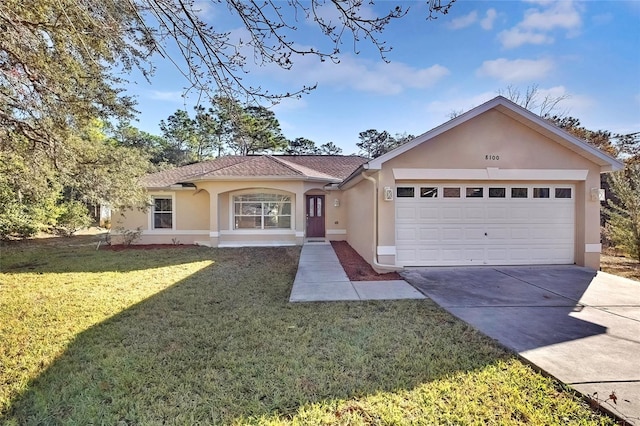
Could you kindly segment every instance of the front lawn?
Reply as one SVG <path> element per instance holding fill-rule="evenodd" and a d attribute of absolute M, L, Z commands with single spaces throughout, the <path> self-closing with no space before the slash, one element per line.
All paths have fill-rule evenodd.
<path fill-rule="evenodd" d="M 428 301 L 413 301 L 289 304 L 288 297 L 297 266 L 299 248 L 208 249 L 204 248 L 175 248 L 155 250 L 96 251 L 94 247 L 22 247 L 2 247 L 0 285 L 0 423 L 17 424 L 248 424 L 615 424 L 610 418 L 592 412 L 584 402 L 516 359 L 512 355 Z"/>

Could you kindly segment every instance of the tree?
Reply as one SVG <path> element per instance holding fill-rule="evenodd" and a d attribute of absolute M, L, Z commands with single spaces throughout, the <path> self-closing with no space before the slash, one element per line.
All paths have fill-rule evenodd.
<path fill-rule="evenodd" d="M 356 143 L 356 145 L 360 150 L 362 154 L 369 158 L 375 158 L 387 152 L 387 147 L 388 139 L 390 136 L 387 131 L 380 132 L 374 129 L 370 129 L 359 133 L 360 142 Z"/>
<path fill-rule="evenodd" d="M 288 142 L 288 147 L 284 150 L 287 155 L 311 155 L 320 153 L 320 149 L 316 146 L 314 142 L 306 138 L 300 137 L 295 139 Z"/>
<path fill-rule="evenodd" d="M 110 133 L 111 139 L 115 145 L 125 147 L 138 149 L 148 156 L 152 164 L 158 165 L 163 163 L 163 147 L 167 147 L 167 141 L 161 136 L 151 134 L 141 130 L 133 126 L 127 122 L 120 122 Z"/>
<path fill-rule="evenodd" d="M 327 142 L 319 147 L 319 150 L 320 154 L 325 155 L 338 155 L 342 154 L 342 149 L 334 144 L 333 142 Z"/>
<path fill-rule="evenodd" d="M 355 45 L 363 39 L 373 44 L 383 57 L 390 49 L 379 37 L 390 22 L 407 14 L 403 7 L 395 6 L 378 16 L 372 15 L 363 0 L 335 0 L 289 1 L 286 6 L 271 0 L 265 2 L 229 0 L 219 3 L 220 14 L 226 11 L 244 27 L 247 37 L 241 41 L 232 39 L 228 31 L 218 30 L 209 23 L 196 2 L 176 0 L 141 0 L 125 2 L 117 0 L 6 0 L 0 3 L 0 26 L 3 36 L 0 40 L 0 128 L 4 134 L 17 133 L 49 150 L 54 149 L 53 143 L 64 143 L 66 134 L 96 118 L 106 120 L 112 116 L 129 116 L 133 106 L 131 99 L 121 94 L 125 76 L 136 69 L 146 76 L 153 71 L 154 53 L 172 61 L 185 76 L 188 89 L 206 93 L 212 99 L 217 92 L 233 98 L 274 99 L 298 94 L 312 89 L 309 85 L 283 94 L 268 93 L 259 88 L 247 87 L 241 78 L 246 71 L 245 49 L 252 50 L 254 60 L 259 64 L 272 63 L 286 69 L 291 68 L 296 56 L 309 55 L 338 62 L 341 45 L 349 33 Z M 289 36 L 295 34 L 298 19 L 314 22 L 329 43 L 327 48 L 305 47 Z M 455 0 L 428 0 L 430 17 L 447 13 Z"/>
<path fill-rule="evenodd" d="M 535 113 L 544 118 L 549 117 L 553 114 L 558 118 L 562 118 L 567 112 L 563 110 L 559 110 L 559 104 L 569 97 L 566 95 L 555 96 L 550 94 L 542 95 L 537 84 L 534 84 L 527 87 L 524 92 L 516 86 L 510 85 L 503 89 L 499 90 L 498 94 L 503 96 L 526 109 Z"/>
<path fill-rule="evenodd" d="M 31 144 L 25 140 L 13 142 L 11 150 L 0 149 L 0 238 L 17 237 L 28 237 L 41 230 L 53 228 L 64 212 L 66 203 L 75 201 L 98 205 L 107 203 L 115 207 L 119 206 L 142 205 L 147 200 L 144 191 L 135 182 L 148 170 L 149 164 L 145 155 L 135 148 L 117 146 L 104 134 L 102 123 L 96 120 L 80 134 L 71 136 L 64 148 L 58 154 L 59 164 L 52 162 L 46 154 L 39 151 L 30 152 Z"/>
<path fill-rule="evenodd" d="M 165 162 L 178 166 L 189 164 L 196 161 L 195 156 L 191 149 L 195 135 L 195 122 L 189 116 L 188 112 L 184 110 L 178 110 L 168 117 L 166 121 L 162 119 L 159 125 L 166 143 L 162 150 L 162 157 Z"/>
<path fill-rule="evenodd" d="M 640 165 L 636 164 L 630 164 L 623 170 L 609 174 L 610 185 L 615 194 L 615 200 L 610 199 L 606 211 L 609 217 L 607 228 L 609 237 L 616 247 L 623 250 L 640 262 Z"/>
<path fill-rule="evenodd" d="M 186 110 L 178 110 L 165 120 L 161 120 L 160 126 L 164 139 L 160 155 L 165 162 L 178 166 L 198 162 L 221 155 L 224 149 L 222 137 L 223 125 L 218 111 L 211 107 L 208 110 L 198 104 L 195 108 L 195 118 L 191 118 Z"/>
<path fill-rule="evenodd" d="M 602 130 L 595 131 L 589 130 L 582 126 L 579 119 L 567 116 L 563 117 L 558 116 L 546 117 L 550 122 L 578 138 L 583 140 L 614 157 L 618 155 L 618 150 L 612 143 L 612 136 L 611 132 Z"/>
<path fill-rule="evenodd" d="M 614 144 L 621 158 L 629 165 L 636 165 L 640 164 L 640 132 L 636 132 L 634 133 L 613 135 Z"/>
<path fill-rule="evenodd" d="M 267 152 L 275 152 L 284 150 L 287 145 L 287 139 L 282 135 L 279 123 L 274 112 L 262 106 L 254 106 L 250 105 L 237 112 L 240 117 L 232 121 L 232 128 L 233 138 L 228 145 L 236 154 L 241 155 L 257 154 Z"/>
<path fill-rule="evenodd" d="M 370 129 L 359 133 L 360 142 L 355 145 L 361 149 L 361 153 L 369 158 L 376 158 L 388 152 L 413 139 L 415 137 L 406 133 L 407 132 L 401 134 L 397 133 L 395 136 L 391 136 L 387 131 L 380 132 L 374 129 Z"/>

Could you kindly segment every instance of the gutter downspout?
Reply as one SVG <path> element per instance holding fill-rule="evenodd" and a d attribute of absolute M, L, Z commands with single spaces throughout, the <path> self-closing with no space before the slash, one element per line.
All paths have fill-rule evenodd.
<path fill-rule="evenodd" d="M 373 192 L 374 211 L 373 224 L 373 265 L 382 269 L 390 270 L 395 271 L 403 270 L 403 268 L 395 265 L 387 264 L 382 264 L 378 262 L 377 248 L 378 244 L 378 185 L 376 179 L 368 175 L 362 170 L 361 175 L 364 179 L 372 182 L 374 191 Z"/>

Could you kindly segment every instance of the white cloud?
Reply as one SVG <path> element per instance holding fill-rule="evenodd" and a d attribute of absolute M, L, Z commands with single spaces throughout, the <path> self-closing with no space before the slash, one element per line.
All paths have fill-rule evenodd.
<path fill-rule="evenodd" d="M 547 4 L 546 5 L 548 8 L 543 10 L 537 9 L 530 9 L 525 12 L 525 17 L 519 26 L 526 29 L 548 31 L 558 28 L 570 30 L 578 29 L 582 23 L 581 17 L 573 2 L 568 0 L 564 0 Z"/>
<path fill-rule="evenodd" d="M 579 116 L 584 112 L 594 105 L 594 100 L 588 96 L 576 94 L 570 94 L 564 86 L 557 86 L 546 89 L 540 88 L 538 90 L 540 100 L 546 98 L 553 99 L 563 97 L 565 98 L 558 104 L 558 109 L 565 112 Z"/>
<path fill-rule="evenodd" d="M 497 13 L 495 9 L 492 8 L 487 10 L 485 16 L 480 22 L 481 27 L 485 30 L 491 30 L 493 27 L 494 22 L 497 17 Z"/>
<path fill-rule="evenodd" d="M 401 93 L 409 89 L 425 89 L 433 86 L 451 72 L 445 67 L 438 64 L 425 68 L 416 68 L 400 62 L 394 62 L 388 63 L 381 61 L 376 62 L 358 57 L 345 55 L 340 58 L 340 63 L 336 64 L 330 61 L 320 62 L 316 57 L 308 56 L 297 58 L 292 70 L 287 71 L 279 69 L 275 66 L 264 67 L 251 70 L 261 73 L 268 72 L 273 76 L 294 84 L 317 84 L 323 87 L 330 86 L 340 89 L 348 89 L 385 95 L 393 95 Z"/>
<path fill-rule="evenodd" d="M 577 5 L 573 0 L 526 0 L 530 3 L 532 3 L 540 7 L 531 8 L 525 11 L 522 21 L 510 29 L 501 32 L 498 37 L 504 48 L 510 49 L 518 47 L 525 44 L 549 44 L 554 42 L 554 38 L 549 33 L 555 30 L 565 30 L 567 36 L 571 37 L 576 35 L 581 27 L 582 23 L 582 17 Z"/>
<path fill-rule="evenodd" d="M 461 29 L 469 26 L 476 22 L 478 18 L 478 15 L 476 11 L 473 11 L 468 14 L 451 20 L 448 24 L 448 27 L 454 30 Z"/>
<path fill-rule="evenodd" d="M 497 37 L 504 47 L 508 49 L 518 47 L 525 44 L 533 44 L 537 45 L 546 44 L 550 44 L 554 42 L 554 38 L 546 34 L 529 31 L 523 31 L 517 27 L 500 32 Z"/>
<path fill-rule="evenodd" d="M 495 60 L 484 61 L 481 67 L 476 71 L 477 75 L 491 77 L 507 82 L 513 82 L 537 80 L 543 78 L 554 68 L 554 62 L 548 59 L 533 60 L 521 59 L 509 60 L 504 58 L 500 58 Z"/>
<path fill-rule="evenodd" d="M 441 79 L 450 73 L 447 68 L 437 64 L 427 68 L 417 69 L 403 63 L 395 62 L 390 63 L 380 62 L 373 64 L 369 64 L 363 61 L 356 61 L 350 60 L 342 62 L 336 66 L 336 71 L 332 77 L 330 72 L 325 75 L 325 82 L 340 86 L 346 86 L 361 91 L 389 95 L 398 94 L 407 89 L 423 89 L 433 86 Z M 322 76 L 318 81 L 322 83 Z"/>
<path fill-rule="evenodd" d="M 172 102 L 179 103 L 184 103 L 184 91 L 166 91 L 152 90 L 148 92 L 148 97 L 155 100 Z"/>

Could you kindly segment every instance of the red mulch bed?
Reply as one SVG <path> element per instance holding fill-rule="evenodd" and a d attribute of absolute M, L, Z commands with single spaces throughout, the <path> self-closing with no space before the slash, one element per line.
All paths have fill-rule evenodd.
<path fill-rule="evenodd" d="M 195 247 L 194 245 L 176 244 L 178 245 L 170 244 L 132 244 L 130 245 L 119 244 L 115 245 L 107 245 L 101 246 L 101 249 L 113 251 L 134 250 L 146 250 L 157 249 L 180 248 Z"/>
<path fill-rule="evenodd" d="M 365 261 L 346 241 L 330 241 L 333 247 L 341 264 L 350 280 L 355 281 L 373 281 L 396 280 L 402 280 L 401 276 L 395 272 L 380 274 L 375 271 L 370 264 Z"/>

